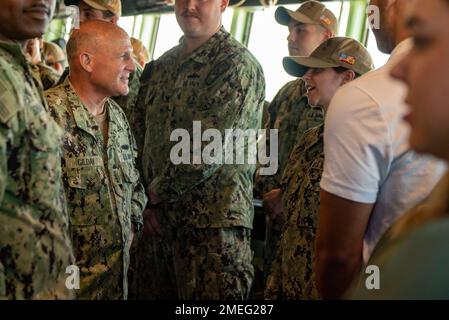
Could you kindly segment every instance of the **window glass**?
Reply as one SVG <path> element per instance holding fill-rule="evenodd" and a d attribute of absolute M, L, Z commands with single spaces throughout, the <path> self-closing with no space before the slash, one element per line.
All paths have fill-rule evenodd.
<path fill-rule="evenodd" d="M 160 18 L 159 28 L 157 36 L 155 49 L 153 58 L 156 59 L 160 57 L 164 53 L 170 49 L 178 44 L 179 40 L 183 34 L 178 24 L 174 13 L 160 15 L 162 16 Z"/>
<path fill-rule="evenodd" d="M 377 68 L 382 67 L 388 60 L 390 55 L 384 54 L 378 50 L 376 40 L 374 35 L 370 28 L 368 39 L 367 48 L 371 55 L 372 56 L 375 68 Z"/>
<path fill-rule="evenodd" d="M 127 17 L 121 17 L 118 21 L 118 25 L 126 31 L 130 37 L 134 35 L 133 34 L 134 21 L 137 16 L 131 16 Z"/>

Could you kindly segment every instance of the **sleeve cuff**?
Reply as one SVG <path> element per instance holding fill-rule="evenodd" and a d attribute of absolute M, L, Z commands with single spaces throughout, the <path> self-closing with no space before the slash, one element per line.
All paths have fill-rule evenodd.
<path fill-rule="evenodd" d="M 342 198 L 352 201 L 367 204 L 372 204 L 376 202 L 378 190 L 359 190 L 355 188 L 351 188 L 344 184 L 329 178 L 323 175 L 320 184 L 320 188 L 329 193 Z"/>

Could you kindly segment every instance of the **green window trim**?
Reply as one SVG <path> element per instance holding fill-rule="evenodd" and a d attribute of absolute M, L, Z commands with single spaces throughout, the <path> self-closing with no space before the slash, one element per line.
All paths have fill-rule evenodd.
<path fill-rule="evenodd" d="M 366 16 L 367 0 L 350 0 L 350 7 L 348 23 L 346 31 L 346 36 L 351 37 L 359 41 L 364 44 L 366 44 L 368 31 L 366 25 Z"/>

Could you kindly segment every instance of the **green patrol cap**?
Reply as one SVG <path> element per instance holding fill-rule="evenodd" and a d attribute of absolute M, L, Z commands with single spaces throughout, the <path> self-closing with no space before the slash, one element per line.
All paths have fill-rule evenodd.
<path fill-rule="evenodd" d="M 283 7 L 278 7 L 275 13 L 275 18 L 278 23 L 284 25 L 288 26 L 291 19 L 306 24 L 320 25 L 331 32 L 334 36 L 338 35 L 338 31 L 339 27 L 338 21 L 334 14 L 321 3 L 317 1 L 310 0 L 305 2 L 295 11 L 290 10 Z"/>
<path fill-rule="evenodd" d="M 118 17 L 120 17 L 122 9 L 121 2 L 120 0 L 82 0 L 83 1 L 92 8 L 104 11 L 109 11 L 111 12 Z M 78 4 L 81 0 L 64 0 L 64 4 L 67 6 L 72 5 L 78 5 Z"/>
<path fill-rule="evenodd" d="M 345 37 L 336 37 L 328 39 L 324 42 L 316 49 L 312 52 L 310 56 L 286 57 L 283 60 L 284 69 L 291 75 L 297 77 L 303 77 L 309 68 L 319 68 L 342 67 L 351 70 L 360 75 L 362 75 L 370 71 L 374 68 L 372 58 L 369 52 L 361 43 L 354 39 Z"/>

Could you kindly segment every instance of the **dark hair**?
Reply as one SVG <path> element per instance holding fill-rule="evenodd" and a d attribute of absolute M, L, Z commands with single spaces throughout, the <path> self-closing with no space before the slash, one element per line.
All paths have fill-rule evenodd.
<path fill-rule="evenodd" d="M 339 66 L 341 67 L 333 67 L 333 68 L 336 73 L 341 74 L 348 70 L 350 70 L 350 69 L 343 67 Z M 355 75 L 355 78 L 357 78 L 361 76 L 361 75 L 354 71 Z M 449 1 L 449 0 L 446 0 L 448 1 Z"/>

